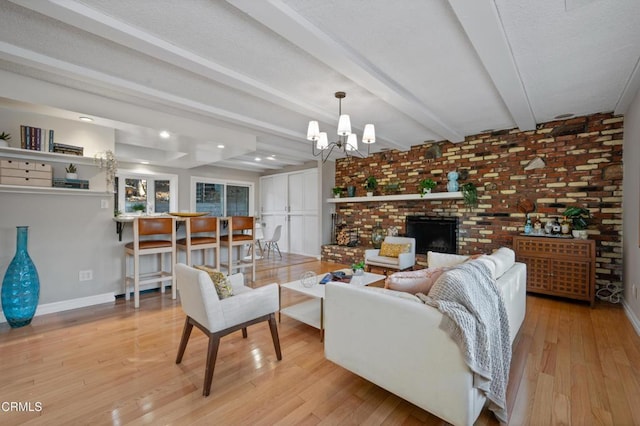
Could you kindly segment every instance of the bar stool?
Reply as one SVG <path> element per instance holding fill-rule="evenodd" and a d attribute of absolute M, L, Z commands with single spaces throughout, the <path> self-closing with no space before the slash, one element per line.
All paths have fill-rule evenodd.
<path fill-rule="evenodd" d="M 233 274 L 233 270 L 238 269 L 240 273 L 242 268 L 252 267 L 252 280 L 255 281 L 255 247 L 256 243 L 255 236 L 255 218 L 251 216 L 233 216 L 228 219 L 228 234 L 220 237 L 221 247 L 224 243 L 228 250 L 228 260 L 226 264 L 228 275 Z M 250 259 L 251 263 L 241 263 L 242 247 L 245 245 L 250 245 Z M 233 263 L 233 248 L 237 247 L 237 262 Z"/>
<path fill-rule="evenodd" d="M 159 282 L 161 287 L 161 292 L 165 293 L 165 281 L 171 281 L 172 299 L 176 299 L 176 279 L 175 275 L 176 253 L 176 220 L 172 217 L 139 217 L 133 221 L 133 241 L 125 244 L 125 299 L 130 300 L 129 283 L 133 281 L 134 293 L 134 307 L 139 309 L 140 285 Z M 142 274 L 140 268 L 140 256 L 155 255 L 160 257 L 160 270 Z M 167 272 L 165 254 L 170 254 L 170 267 Z M 133 270 L 130 274 L 128 266 L 130 256 L 133 257 Z M 164 235 L 164 240 L 158 237 Z"/>
<path fill-rule="evenodd" d="M 177 250 L 186 250 L 186 264 L 192 267 L 192 251 L 198 251 L 202 250 L 203 263 L 206 263 L 206 251 L 211 248 L 213 265 L 218 271 L 220 268 L 220 246 L 218 233 L 219 227 L 219 217 L 191 217 L 186 220 L 186 237 L 177 240 L 176 244 Z"/>

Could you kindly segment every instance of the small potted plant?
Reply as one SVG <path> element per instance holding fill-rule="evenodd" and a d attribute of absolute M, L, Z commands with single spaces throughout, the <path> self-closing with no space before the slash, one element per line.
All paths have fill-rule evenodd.
<path fill-rule="evenodd" d="M 78 179 L 77 168 L 73 163 L 70 163 L 68 167 L 65 168 L 66 172 L 66 179 Z"/>
<path fill-rule="evenodd" d="M 132 207 L 133 212 L 139 215 L 143 213 L 146 209 L 146 208 L 145 204 L 141 203 L 137 203 L 133 205 L 132 205 L 131 209 Z"/>
<path fill-rule="evenodd" d="M 333 187 L 332 191 L 334 196 L 334 198 L 340 198 L 342 191 L 342 189 L 343 188 L 335 186 L 337 187 Z"/>
<path fill-rule="evenodd" d="M 369 197 L 373 196 L 374 192 L 376 189 L 378 185 L 377 179 L 374 176 L 370 176 L 366 178 L 365 183 L 365 187 L 367 191 L 367 196 Z"/>
<path fill-rule="evenodd" d="M 365 263 L 364 261 L 361 261 L 353 264 L 352 263 L 352 268 L 354 275 L 364 275 Z"/>
<path fill-rule="evenodd" d="M 477 207 L 478 203 L 478 198 L 476 185 L 471 182 L 467 182 L 459 186 L 463 196 L 463 201 L 466 206 L 470 208 Z"/>
<path fill-rule="evenodd" d="M 436 187 L 436 182 L 429 178 L 425 178 L 427 179 L 422 179 L 419 183 L 421 198 L 425 194 L 431 193 L 432 189 Z"/>
<path fill-rule="evenodd" d="M 1 133 L 0 134 L 0 147 L 8 147 L 8 141 L 11 140 L 11 136 L 9 133 L 3 132 Z"/>
<path fill-rule="evenodd" d="M 564 211 L 563 216 L 564 216 L 571 221 L 572 233 L 575 238 L 587 239 L 587 232 L 586 230 L 589 224 L 589 219 L 591 216 L 589 210 L 585 208 L 576 206 L 570 206 Z"/>

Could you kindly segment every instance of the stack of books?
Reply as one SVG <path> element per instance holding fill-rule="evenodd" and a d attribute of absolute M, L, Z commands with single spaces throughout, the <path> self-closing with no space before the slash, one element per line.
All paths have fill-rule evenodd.
<path fill-rule="evenodd" d="M 50 130 L 25 125 L 21 125 L 21 149 L 50 152 L 53 152 L 54 138 L 54 129 L 48 129 Z"/>
<path fill-rule="evenodd" d="M 79 156 L 83 156 L 83 147 L 81 147 L 70 145 L 58 143 L 52 143 L 52 152 L 59 153 L 74 155 Z"/>
<path fill-rule="evenodd" d="M 53 180 L 53 187 L 67 188 L 84 189 L 89 189 L 89 181 L 87 180 L 77 179 L 55 178 Z"/>

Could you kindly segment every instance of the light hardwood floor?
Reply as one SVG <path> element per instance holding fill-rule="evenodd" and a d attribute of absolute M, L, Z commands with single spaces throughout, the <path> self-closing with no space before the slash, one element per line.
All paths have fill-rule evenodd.
<path fill-rule="evenodd" d="M 210 397 L 201 396 L 207 339 L 195 329 L 181 365 L 174 364 L 184 318 L 178 302 L 170 300 L 170 292 L 143 294 L 138 311 L 120 298 L 116 303 L 36 317 L 31 326 L 13 330 L 5 324 L 0 325 L 0 425 L 35 424 L 58 425 L 83 424 L 200 424 L 204 425 L 379 424 L 445 424 L 441 420 L 324 359 L 318 330 L 284 317 L 279 326 L 283 360 L 278 363 L 266 322 L 249 328 L 249 339 L 242 339 L 240 331 L 222 339 Z M 528 295 L 526 320 L 515 343 L 508 394 L 511 425 L 589 424 L 640 425 L 640 340 L 619 306 L 601 302 L 593 309 L 583 304 Z M 306 261 L 292 265 L 260 269 L 255 285 L 295 280 L 307 269 L 320 273 L 336 269 L 336 264 Z M 7 402 L 41 404 L 41 411 L 9 412 Z M 484 410 L 476 425 L 498 425 L 491 412 Z"/>

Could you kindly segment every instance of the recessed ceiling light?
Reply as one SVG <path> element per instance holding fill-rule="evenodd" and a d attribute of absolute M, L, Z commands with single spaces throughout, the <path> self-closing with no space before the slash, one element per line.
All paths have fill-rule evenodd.
<path fill-rule="evenodd" d="M 271 161 L 275 160 L 275 155 L 271 154 L 273 155 L 268 156 L 267 159 L 269 160 L 273 160 Z"/>
<path fill-rule="evenodd" d="M 168 131 L 164 130 L 160 132 L 159 135 L 161 138 L 166 139 L 170 137 L 170 133 Z"/>
<path fill-rule="evenodd" d="M 576 114 L 570 113 L 563 113 L 565 114 L 560 114 L 555 116 L 554 118 L 557 119 L 562 119 L 572 117 Z"/>
<path fill-rule="evenodd" d="M 140 164 L 147 165 L 149 164 L 149 161 L 141 161 Z"/>
<path fill-rule="evenodd" d="M 221 149 L 225 148 L 225 145 L 223 144 L 219 144 L 218 143 L 217 148 Z"/>
<path fill-rule="evenodd" d="M 261 158 L 259 157 L 255 157 L 254 161 L 255 160 L 257 162 L 261 161 Z"/>
<path fill-rule="evenodd" d="M 80 115 L 79 120 L 86 122 L 92 122 L 95 121 L 91 118 L 86 116 L 81 116 Z"/>

